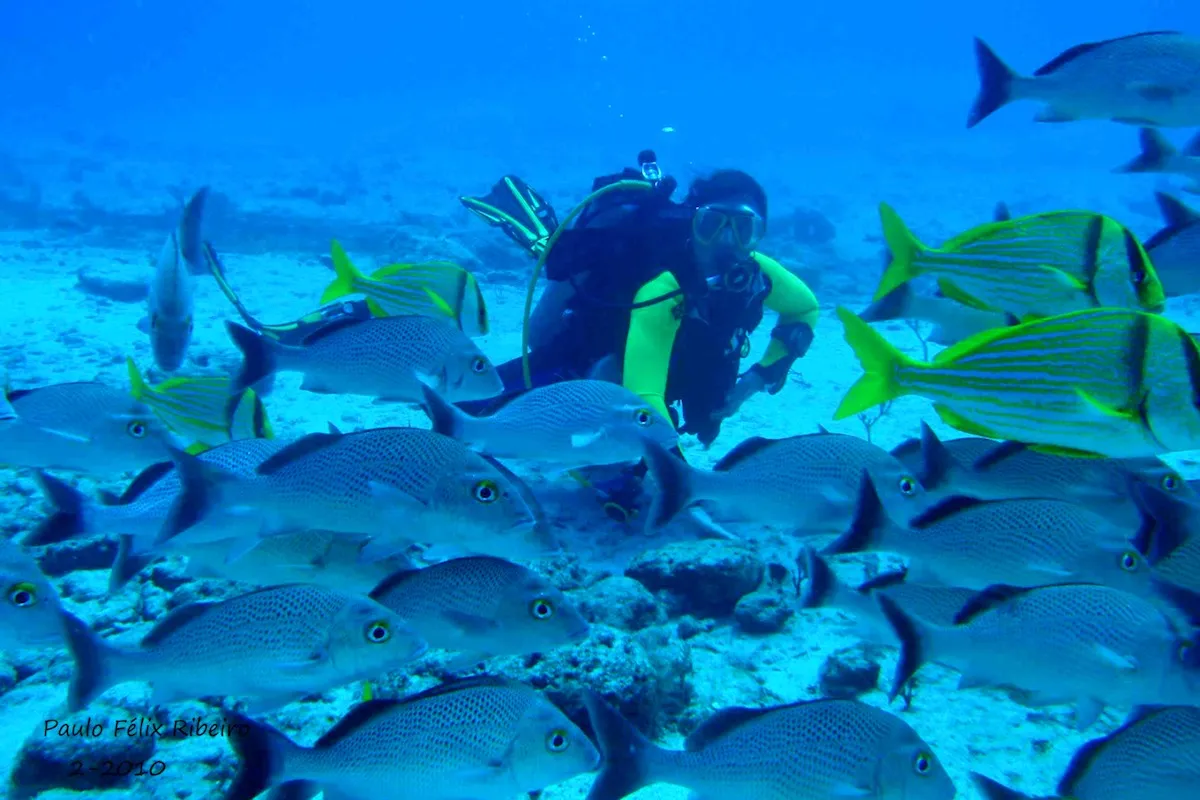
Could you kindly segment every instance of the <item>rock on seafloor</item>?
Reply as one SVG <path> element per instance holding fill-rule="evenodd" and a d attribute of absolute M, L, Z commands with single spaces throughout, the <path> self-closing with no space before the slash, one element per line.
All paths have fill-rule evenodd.
<path fill-rule="evenodd" d="M 724 540 L 678 541 L 643 553 L 632 560 L 624 573 L 664 599 L 671 615 L 690 614 L 701 617 L 723 618 L 732 614 L 739 600 L 759 587 L 767 567 L 748 544 Z"/>

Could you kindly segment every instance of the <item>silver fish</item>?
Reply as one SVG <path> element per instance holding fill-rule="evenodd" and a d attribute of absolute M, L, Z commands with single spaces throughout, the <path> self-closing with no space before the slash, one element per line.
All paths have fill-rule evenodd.
<path fill-rule="evenodd" d="M 546 651 L 587 638 L 589 626 L 563 594 L 542 577 L 526 567 L 495 557 L 479 556 L 448 560 L 425 568 L 400 571 L 384 579 L 369 595 L 410 622 L 432 647 L 465 653 L 464 663 L 501 655 L 516 655 Z"/>
<path fill-rule="evenodd" d="M 1118 173 L 1152 173 L 1176 175 L 1189 179 L 1191 183 L 1183 189 L 1192 193 L 1200 193 L 1200 134 L 1193 137 L 1180 149 L 1176 149 L 1157 129 L 1144 127 L 1139 130 L 1140 153 L 1135 158 L 1113 170 Z M 1155 270 L 1163 277 L 1158 261 L 1154 260 Z"/>
<path fill-rule="evenodd" d="M 1167 297 L 1175 297 L 1200 293 L 1200 213 L 1176 198 L 1158 191 L 1156 200 L 1164 220 L 1164 227 L 1145 241 L 1144 246 L 1164 287 Z M 1194 160 L 1200 168 L 1200 156 Z"/>
<path fill-rule="evenodd" d="M 378 537 L 368 548 L 382 558 L 416 541 L 458 546 L 472 552 L 533 559 L 558 550 L 543 522 L 540 508 L 521 480 L 497 463 L 467 449 L 462 443 L 428 430 L 412 428 L 378 428 L 344 434 L 336 432 L 306 435 L 257 465 L 253 478 L 229 473 L 201 460 L 176 452 L 184 486 L 172 515 L 163 529 L 162 541 L 183 534 L 178 545 L 222 535 L 207 525 L 195 531 L 195 523 L 233 513 L 261 520 L 263 535 L 302 528 Z"/>
<path fill-rule="evenodd" d="M 1103 585 L 1065 584 L 1028 589 L 994 587 L 981 593 L 958 613 L 954 627 L 929 624 L 908 614 L 886 596 L 878 599 L 903 646 L 890 693 L 893 698 L 926 660 L 941 663 L 963 673 L 963 686 L 1012 685 L 1032 692 L 1040 704 L 1076 702 L 1076 726 L 1083 730 L 1093 723 L 1105 705 L 1132 707 L 1145 704 L 1190 703 L 1200 697 L 1200 655 L 1185 636 L 1151 600 Z M 1178 601 L 1182 595 L 1176 590 L 1169 597 Z M 1194 607 L 1187 614 L 1196 617 Z"/>
<path fill-rule="evenodd" d="M 156 261 L 147 299 L 148 316 L 146 321 L 156 365 L 166 372 L 175 371 L 183 364 L 194 328 L 194 289 L 192 275 L 204 262 L 201 226 L 208 189 L 204 187 L 198 190 L 187 203 L 177 226 L 166 239 Z"/>
<path fill-rule="evenodd" d="M 849 528 L 822 551 L 827 555 L 875 550 L 892 552 L 907 558 L 910 579 L 981 590 L 997 584 L 1025 587 L 1067 582 L 1098 583 L 1146 596 L 1154 596 L 1150 564 L 1131 540 L 1132 532 L 1113 525 L 1106 518 L 1068 501 L 1034 498 L 988 501 L 952 496 L 919 514 L 902 527 L 892 522 L 882 507 L 869 476 L 864 476 L 856 515 Z M 1153 535 L 1155 522 L 1148 518 L 1138 534 L 1143 542 Z"/>
<path fill-rule="evenodd" d="M 72 712 L 84 708 L 108 688 L 131 680 L 151 683 L 154 704 L 208 696 L 252 697 L 260 709 L 273 708 L 353 681 L 374 677 L 422 655 L 427 646 L 402 618 L 366 597 L 315 586 L 296 584 L 258 590 L 223 601 L 193 603 L 176 609 L 161 620 L 136 649 L 115 648 L 97 637 L 82 619 L 66 616 L 67 641 L 76 663 L 67 703 Z"/>
<path fill-rule="evenodd" d="M 935 625 L 953 626 L 956 615 L 978 592 L 972 589 L 906 582 L 906 571 L 880 574 L 856 587 L 849 586 L 840 580 L 828 562 L 811 547 L 804 547 L 797 559 L 797 596 L 800 607 L 804 609 L 826 608 L 839 610 L 854 616 L 858 623 L 856 635 L 875 644 L 899 645 L 899 641 L 878 604 L 877 596 L 884 593 L 909 615 Z"/>
<path fill-rule="evenodd" d="M 1045 106 L 1035 119 L 1040 122 L 1064 122 L 1083 119 L 1104 119 L 1141 126 L 1188 127 L 1200 125 L 1200 40 L 1173 31 L 1155 31 L 1077 45 L 1063 52 L 1027 77 L 1014 72 L 979 38 L 975 42 L 980 88 L 966 124 L 970 128 L 1012 101 L 1029 99 L 1043 102 Z"/>
<path fill-rule="evenodd" d="M 1200 779 L 1200 709 L 1191 705 L 1137 708 L 1119 729 L 1105 736 L 1088 742 L 1077 751 L 1057 787 L 1057 795 L 1075 800 L 1175 800 L 1195 796 Z M 1030 800 L 1029 796 L 1015 791 L 979 774 L 972 775 L 985 800 Z"/>
<path fill-rule="evenodd" d="M 816 700 L 769 708 L 729 708 L 719 712 L 689 735 L 684 752 L 658 748 L 592 691 L 584 691 L 585 702 L 604 757 L 604 765 L 588 796 L 588 800 L 619 800 L 648 785 L 661 782 L 690 788 L 696 797 L 753 800 L 826 800 L 837 797 L 906 798 L 910 800 L 952 800 L 957 790 L 930 746 L 902 719 L 865 703 L 847 700 Z"/>
<path fill-rule="evenodd" d="M 120 497 L 104 496 L 105 503 L 87 498 L 71 485 L 49 474 L 40 473 L 38 479 L 52 512 L 24 541 L 25 545 L 36 546 L 99 535 L 120 536 L 128 546 L 127 555 L 166 551 L 166 546 L 158 541 L 180 496 L 182 482 L 172 462 L 154 463 L 132 481 Z M 286 442 L 266 439 L 243 439 L 213 448 L 195 457 L 201 462 L 227 474 L 251 477 L 259 464 L 285 447 Z M 190 538 L 225 541 L 245 536 L 256 537 L 261 527 L 260 521 L 241 513 L 215 514 L 200 522 Z"/>
<path fill-rule="evenodd" d="M 137 402 L 127 393 L 98 382 L 75 382 L 7 392 L 7 399 L 16 417 L 0 421 L 0 463 L 13 467 L 68 470 L 96 474 L 116 474 L 140 469 L 169 457 L 168 446 L 172 440 L 167 429 L 144 404 Z"/>
<path fill-rule="evenodd" d="M 310 748 L 299 746 L 269 726 L 237 715 L 230 719 L 239 729 L 229 740 L 239 758 L 239 770 L 226 795 L 226 800 L 250 800 L 273 786 L 295 781 L 306 798 L 323 789 L 327 797 L 385 800 L 505 800 L 561 782 L 597 768 L 599 755 L 589 740 L 561 711 L 529 686 L 487 676 L 443 685 L 401 700 L 372 700 L 354 708 Z"/>
<path fill-rule="evenodd" d="M 63 638 L 61 607 L 57 593 L 32 556 L 10 540 L 0 538 L 0 591 L 4 592 L 0 600 L 0 649 L 36 648 L 61 645 Z"/>
<path fill-rule="evenodd" d="M 240 391 L 279 371 L 296 371 L 305 374 L 301 389 L 317 393 L 366 395 L 389 401 L 420 403 L 423 381 L 431 382 L 442 396 L 453 402 L 494 397 L 504 389 L 494 366 L 469 336 L 445 319 L 416 315 L 338 321 L 318 330 L 298 346 L 288 345 L 232 322 L 227 324 L 231 338 L 243 355 L 243 366 L 234 380 L 234 391 Z"/>
<path fill-rule="evenodd" d="M 695 468 L 649 442 L 646 446 L 647 464 L 660 489 L 651 506 L 648 523 L 652 528 L 664 525 L 688 505 L 705 500 L 744 519 L 816 533 L 843 531 L 853 517 L 864 471 L 872 477 L 885 508 L 895 519 L 907 519 L 920 509 L 925 500 L 924 488 L 901 462 L 880 447 L 853 436 L 825 432 L 782 439 L 749 438 L 730 451 L 709 471 Z"/>
<path fill-rule="evenodd" d="M 402 570 L 415 568 L 412 561 L 401 552 L 379 560 L 364 559 L 362 551 L 370 539 L 318 530 L 307 530 L 280 534 L 262 539 L 234 560 L 229 560 L 229 543 L 225 541 L 192 544 L 181 551 L 187 558 L 185 574 L 198 577 L 213 577 L 260 586 L 299 582 L 363 594 L 367 594 L 388 576 Z"/>
<path fill-rule="evenodd" d="M 430 388 L 425 388 L 424 407 L 432 422 L 434 430 L 462 441 L 473 449 L 500 458 L 532 459 L 561 465 L 566 468 L 636 462 L 642 459 L 644 438 L 668 449 L 677 445 L 678 436 L 672 424 L 649 406 L 637 395 L 617 383 L 585 379 L 565 381 L 533 389 L 514 398 L 489 416 L 474 417 L 456 408 Z"/>
<path fill-rule="evenodd" d="M 1081 458 L 1038 452 L 1019 442 L 1003 442 L 977 437 L 962 437 L 942 441 L 926 423 L 922 422 L 920 437 L 901 444 L 891 452 L 909 468 L 926 489 L 941 496 L 956 494 L 987 500 L 1039 497 L 1073 500 L 1132 532 L 1140 526 L 1147 510 L 1139 505 L 1141 496 L 1130 489 L 1135 483 L 1158 488 L 1170 495 L 1192 500 L 1198 496 L 1178 472 L 1160 459 L 1152 457 L 1119 459 Z"/>
<path fill-rule="evenodd" d="M 1018 321 L 1013 315 L 1002 312 L 975 308 L 938 294 L 923 294 L 913 288 L 912 282 L 906 282 L 867 307 L 860 316 L 869 323 L 898 320 L 914 321 L 932 326 L 924 338 L 930 343 L 949 346 L 983 331 L 1014 324 Z"/>

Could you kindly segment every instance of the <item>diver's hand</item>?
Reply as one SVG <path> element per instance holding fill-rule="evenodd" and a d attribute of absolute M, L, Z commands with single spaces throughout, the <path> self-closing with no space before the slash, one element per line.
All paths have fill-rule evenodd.
<path fill-rule="evenodd" d="M 714 413 L 714 418 L 723 420 L 734 415 L 746 401 L 766 388 L 766 379 L 757 368 L 752 367 L 741 375 L 733 388 L 729 391 L 724 406 Z"/>

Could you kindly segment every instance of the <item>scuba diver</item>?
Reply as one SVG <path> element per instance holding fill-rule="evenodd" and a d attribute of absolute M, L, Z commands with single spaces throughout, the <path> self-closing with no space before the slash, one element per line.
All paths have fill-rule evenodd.
<path fill-rule="evenodd" d="M 793 364 L 812 344 L 819 306 L 814 294 L 800 278 L 757 249 L 767 230 L 767 196 L 756 180 L 740 170 L 723 170 L 693 181 L 681 203 L 671 199 L 678 182 L 663 175 L 651 150 L 638 156 L 639 168 L 596 178 L 591 195 L 560 224 L 553 209 L 518 176 L 504 176 L 485 197 L 460 197 L 466 207 L 502 231 L 538 260 L 527 296 L 522 355 L 498 367 L 506 389 L 501 398 L 457 404 L 471 414 L 487 413 L 518 392 L 563 380 L 593 377 L 616 381 L 645 399 L 683 434 L 695 435 L 706 448 L 715 440 L 724 421 L 757 392 L 779 393 Z M 615 519 L 627 519 L 639 507 L 644 464 L 603 482 L 590 482 L 605 499 L 605 510 Z M 759 326 L 767 309 L 779 315 L 764 357 L 742 373 L 740 363 L 750 352 L 750 334 Z M 535 310 L 529 312 L 538 277 L 543 268 L 549 281 Z"/>

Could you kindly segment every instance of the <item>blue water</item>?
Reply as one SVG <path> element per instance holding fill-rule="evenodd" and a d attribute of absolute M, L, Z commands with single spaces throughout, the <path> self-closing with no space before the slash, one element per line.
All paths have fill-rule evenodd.
<path fill-rule="evenodd" d="M 646 147 L 682 182 L 717 167 L 743 168 L 761 180 L 781 218 L 799 208 L 823 218 L 836 234 L 819 244 L 777 234 L 767 242 L 814 283 L 823 305 L 865 302 L 879 270 L 878 201 L 892 202 L 915 229 L 942 238 L 987 218 L 995 201 L 1008 199 L 1019 213 L 1080 206 L 1117 215 L 1143 237 L 1160 227 L 1150 194 L 1165 178 L 1110 174 L 1137 151 L 1134 128 L 1107 122 L 1036 125 L 1034 103 L 1016 102 L 969 131 L 964 122 L 978 85 L 971 37 L 980 36 L 1015 69 L 1026 74 L 1074 44 L 1156 29 L 1200 32 L 1200 5 L 1191 0 L 1098 1 L 737 3 L 717 0 L 627 0 L 443 3 L 223 0 L 0 0 L 0 215 L 5 287 L 3 366 L 14 386 L 93 378 L 123 382 L 126 354 L 148 369 L 146 337 L 135 328 L 143 308 L 86 299 L 72 286 L 77 268 L 137 282 L 175 217 L 179 199 L 204 184 L 223 196 L 211 231 L 249 305 L 266 321 L 289 320 L 314 307 L 331 274 L 317 261 L 330 237 L 342 235 L 361 264 L 450 257 L 479 269 L 504 314 L 485 350 L 497 362 L 518 354 L 519 304 L 529 262 L 459 207 L 457 195 L 482 193 L 506 171 L 526 176 L 563 212 L 586 193 L 594 176 L 620 170 Z M 1069 729 L 1069 710 L 1041 715 L 995 693 L 963 699 L 941 675 L 909 718 L 951 767 L 961 797 L 975 800 L 966 772 L 1025 776 L 1024 790 L 1048 792 L 1077 746 L 1116 727 L 1125 710 L 1113 711 L 1087 734 Z M 810 696 L 822 658 L 855 641 L 828 615 L 770 638 L 733 633 L 727 618 L 696 640 L 691 719 L 721 705 L 787 702 Z M 788 436 L 816 430 L 857 371 L 840 348 L 840 327 L 824 312 L 813 354 L 783 396 L 755 398 L 753 415 L 731 423 L 704 465 L 749 435 Z M 162 585 L 108 599 L 103 563 L 53 576 L 75 611 L 123 631 L 144 629 L 164 611 L 169 593 Z M 420 415 L 307 394 L 286 383 L 267 402 L 283 439 L 326 428 L 425 422 Z M 32 715 L 58 714 L 69 659 L 61 652 L 0 673 L 0 733 L 24 741 Z M 121 790 L 70 795 L 90 798 L 215 797 L 234 766 L 230 753 L 211 744 L 166 751 L 180 764 L 162 784 L 136 780 Z M 188 374 L 227 375 L 238 362 L 221 323 L 233 315 L 206 279 Z M 292 709 L 276 723 L 309 742 L 360 695 L 358 686 Z M 3 471 L 5 534 L 29 529 L 43 512 L 28 472 Z M 875 428 L 876 441 L 890 447 L 915 432 L 920 415 L 904 409 Z M 124 489 L 128 479 L 80 483 L 83 491 Z M 587 780 L 546 796 L 550 800 L 582 796 Z M 415 250 L 397 253 L 392 233 L 403 231 Z M 1195 310 L 1190 298 L 1171 307 L 1182 316 Z M 835 431 L 861 434 L 854 418 Z M 9 703 L 31 674 L 34 688 Z M 1165 131 L 1178 144 L 1193 133 Z M 337 200 L 296 200 L 323 192 Z"/>

